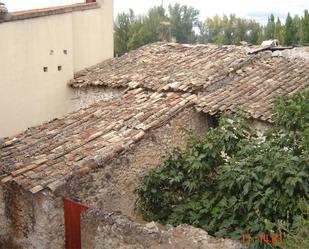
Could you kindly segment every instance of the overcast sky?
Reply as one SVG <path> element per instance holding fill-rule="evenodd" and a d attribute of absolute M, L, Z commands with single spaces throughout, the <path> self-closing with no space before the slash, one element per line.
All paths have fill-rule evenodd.
<path fill-rule="evenodd" d="M 204 19 L 208 16 L 210 16 L 234 13 L 238 16 L 246 18 L 252 18 L 264 24 L 267 22 L 267 18 L 270 13 L 272 13 L 284 20 L 288 12 L 289 12 L 293 15 L 297 14 L 302 15 L 304 9 L 309 9 L 309 0 L 233 0 L 163 0 L 164 7 L 177 2 L 184 4 L 190 5 L 200 10 L 201 14 L 200 19 Z M 84 2 L 81 0 L 0 0 L 0 1 L 5 3 L 9 10 L 9 11 L 13 11 L 53 6 L 61 5 L 79 2 Z M 114 16 L 116 16 L 118 12 L 126 11 L 131 8 L 138 14 L 146 13 L 150 7 L 161 4 L 162 0 L 118 0 L 114 0 Z"/>

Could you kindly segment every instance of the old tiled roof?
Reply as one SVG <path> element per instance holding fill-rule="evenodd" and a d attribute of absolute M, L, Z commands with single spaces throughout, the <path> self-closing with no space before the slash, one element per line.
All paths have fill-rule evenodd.
<path fill-rule="evenodd" d="M 194 105 L 197 110 L 212 114 L 223 111 L 233 112 L 240 108 L 246 111 L 254 118 L 271 121 L 271 107 L 276 96 L 281 95 L 292 94 L 306 87 L 309 80 L 309 63 L 305 59 L 293 58 L 273 57 L 270 52 L 266 52 L 249 55 L 243 47 L 207 45 L 186 46 L 175 44 L 167 44 L 157 43 L 142 47 L 119 58 L 111 59 L 77 74 L 70 84 L 74 87 L 80 87 L 98 85 L 114 87 L 128 87 L 125 94 L 117 99 L 95 103 L 89 107 L 36 127 L 31 128 L 15 137 L 0 139 L 0 181 L 4 183 L 13 182 L 34 193 L 47 189 L 54 190 L 61 186 L 73 175 L 87 172 L 94 167 L 99 167 L 119 154 L 127 150 L 147 134 L 149 130 L 154 129 L 167 122 L 180 111 L 190 105 Z"/>
<path fill-rule="evenodd" d="M 57 119 L 39 126 L 33 127 L 13 138 L 6 138 L 0 141 L 0 179 L 2 183 L 13 182 L 34 193 L 38 192 L 46 188 L 53 190 L 65 183 L 66 179 L 76 173 L 89 171 L 93 167 L 98 167 L 118 154 L 130 148 L 150 130 L 159 126 L 166 122 L 189 104 L 189 100 L 193 98 L 189 94 L 167 93 L 148 93 L 139 88 L 130 91 L 120 98 L 110 101 L 101 101 L 87 108 L 67 115 L 61 119 Z"/>
<path fill-rule="evenodd" d="M 201 92 L 196 102 L 197 109 L 212 114 L 223 111 L 234 112 L 238 109 L 246 110 L 253 118 L 271 122 L 272 113 L 271 108 L 277 96 L 284 95 L 291 95 L 305 88 L 309 83 L 309 62 L 301 59 L 295 59 L 289 60 L 279 57 L 270 57 L 263 56 L 255 58 L 249 63 L 245 65 L 234 73 L 233 78 L 228 78 L 223 82 L 219 82 L 217 86 L 213 85 L 215 90 L 211 91 Z"/>
<path fill-rule="evenodd" d="M 115 87 L 129 87 L 133 88 L 140 87 L 157 91 L 168 90 L 192 92 L 202 87 L 204 88 L 225 78 L 228 73 L 238 69 L 248 58 L 246 51 L 237 46 L 225 46 L 219 47 L 215 45 L 208 45 L 186 46 L 175 44 L 167 44 L 155 43 L 143 47 L 118 58 L 111 59 L 76 74 L 75 78 L 70 84 L 74 87 L 78 87 L 90 85 L 97 85 Z"/>
<path fill-rule="evenodd" d="M 253 117 L 271 122 L 271 110 L 272 104 L 278 95 L 291 94 L 305 88 L 309 81 L 309 63 L 305 59 L 276 57 L 272 56 L 271 52 L 266 52 L 249 55 L 244 47 L 234 46 L 201 45 L 187 46 L 176 44 L 169 44 L 155 43 L 126 54 L 122 57 L 111 59 L 76 74 L 70 85 L 74 87 L 95 86 L 126 87 L 133 88 L 140 87 L 150 90 L 160 92 L 171 91 L 180 92 L 195 93 L 199 96 L 196 102 L 197 109 L 212 114 L 217 112 L 228 111 L 234 112 L 237 108 L 248 112 Z"/>

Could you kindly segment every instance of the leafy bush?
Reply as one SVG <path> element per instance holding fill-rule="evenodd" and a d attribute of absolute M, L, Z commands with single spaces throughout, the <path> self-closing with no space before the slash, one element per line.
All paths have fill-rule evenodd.
<path fill-rule="evenodd" d="M 138 197 L 136 207 L 146 220 L 155 220 L 176 225 L 183 223 L 190 224 L 207 230 L 210 234 L 238 239 L 245 233 L 257 236 L 261 233 L 273 233 L 282 231 L 278 221 L 285 225 L 286 230 L 295 231 L 300 225 L 299 221 L 307 217 L 298 205 L 300 200 L 308 201 L 309 185 L 308 147 L 309 135 L 309 91 L 290 97 L 283 97 L 279 99 L 274 109 L 275 128 L 269 130 L 263 142 L 249 125 L 248 118 L 241 114 L 236 115 L 232 120 L 226 117 L 221 117 L 218 128 L 210 129 L 203 137 L 197 137 L 191 134 L 184 150 L 176 149 L 166 155 L 162 164 L 159 168 L 151 170 L 144 178 L 141 186 L 136 189 Z M 258 247 L 267 247 L 271 244 L 261 243 Z"/>
<path fill-rule="evenodd" d="M 285 243 L 279 244 L 280 248 L 285 249 L 294 249 L 305 248 L 309 248 L 309 203 L 304 200 L 303 200 L 299 202 L 299 208 L 303 211 L 302 215 L 299 219 L 297 226 L 293 231 L 288 230 L 286 227 L 287 226 L 286 222 L 282 221 L 278 222 L 278 226 L 284 231 L 286 231 L 286 234 Z"/>

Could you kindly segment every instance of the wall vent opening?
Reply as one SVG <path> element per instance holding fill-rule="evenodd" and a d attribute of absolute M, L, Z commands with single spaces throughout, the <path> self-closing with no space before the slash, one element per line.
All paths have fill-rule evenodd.
<path fill-rule="evenodd" d="M 43 71 L 46 72 L 48 72 L 48 67 L 44 66 L 46 67 L 43 67 Z"/>
<path fill-rule="evenodd" d="M 58 71 L 61 71 L 62 70 L 62 66 L 60 64 L 58 67 Z"/>

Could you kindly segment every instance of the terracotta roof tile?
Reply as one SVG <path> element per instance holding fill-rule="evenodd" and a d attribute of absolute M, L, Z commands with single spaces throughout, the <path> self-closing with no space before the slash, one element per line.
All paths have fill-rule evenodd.
<path fill-rule="evenodd" d="M 78 73 L 75 78 L 70 84 L 74 87 L 79 87 L 89 85 L 98 85 L 116 87 L 125 87 L 129 86 L 132 88 L 141 87 L 158 91 L 162 90 L 187 91 L 191 92 L 201 87 L 205 87 L 225 75 L 228 68 L 232 69 L 244 60 L 247 56 L 245 51 L 236 46 L 224 46 L 220 47 L 213 45 L 189 46 L 155 43 L 126 54 L 121 57 L 108 60 L 94 67 L 85 70 Z M 239 62 L 235 64 L 235 60 Z"/>
<path fill-rule="evenodd" d="M 122 57 L 111 59 L 79 73 L 75 77 L 69 84 L 74 87 L 81 87 L 95 85 L 115 87 L 144 88 L 159 92 L 171 91 L 176 92 L 197 93 L 198 97 L 194 100 L 197 109 L 213 114 L 224 111 L 235 112 L 238 108 L 246 111 L 253 117 L 271 122 L 271 109 L 275 98 L 279 95 L 292 94 L 305 88 L 309 81 L 309 63 L 305 59 L 277 57 L 273 56 L 271 52 L 264 52 L 249 55 L 244 47 L 236 46 L 198 45 L 190 46 L 174 44 L 155 43 L 126 54 Z"/>
<path fill-rule="evenodd" d="M 5 183 L 14 182 L 33 193 L 47 189 L 54 191 L 65 183 L 67 179 L 76 174 L 83 175 L 93 168 L 102 165 L 128 149 L 144 137 L 150 129 L 154 129 L 169 121 L 172 117 L 189 105 L 194 105 L 197 110 L 213 114 L 224 111 L 231 113 L 240 108 L 246 111 L 254 118 L 271 122 L 271 108 L 275 98 L 279 95 L 290 95 L 305 88 L 309 81 L 309 63 L 303 59 L 292 59 L 272 56 L 270 52 L 265 52 L 252 55 L 248 55 L 242 47 L 207 45 L 185 46 L 177 44 L 167 44 L 157 43 L 142 47 L 119 58 L 112 59 L 77 74 L 71 84 L 75 87 L 98 85 L 114 87 L 128 87 L 127 92 L 121 97 L 117 99 L 95 103 L 87 108 L 68 114 L 62 118 L 31 128 L 21 134 L 8 138 L 0 139 L 0 182 Z"/>
<path fill-rule="evenodd" d="M 189 101 L 177 93 L 164 93 L 156 94 L 138 89 L 126 92 L 120 99 L 99 102 L 85 109 L 69 114 L 64 117 L 29 129 L 13 138 L 4 138 L 0 144 L 0 178 L 2 183 L 14 182 L 32 193 L 36 193 L 46 188 L 53 191 L 62 184 L 74 173 L 85 174 L 93 167 L 99 166 L 126 150 L 145 136 L 148 131 L 163 124 L 180 111 L 189 105 Z"/>
<path fill-rule="evenodd" d="M 271 108 L 275 98 L 280 95 L 292 94 L 305 88 L 309 83 L 309 63 L 302 59 L 292 60 L 277 57 L 269 59 L 262 56 L 253 62 L 252 63 L 251 68 L 254 66 L 253 72 L 250 68 L 243 68 L 244 75 L 235 75 L 228 83 L 224 84 L 221 88 L 216 91 L 212 92 L 205 91 L 200 93 L 196 103 L 199 108 L 205 112 L 209 112 L 214 113 L 227 110 L 234 111 L 237 109 L 242 109 L 248 112 L 253 117 L 271 122 Z"/>

